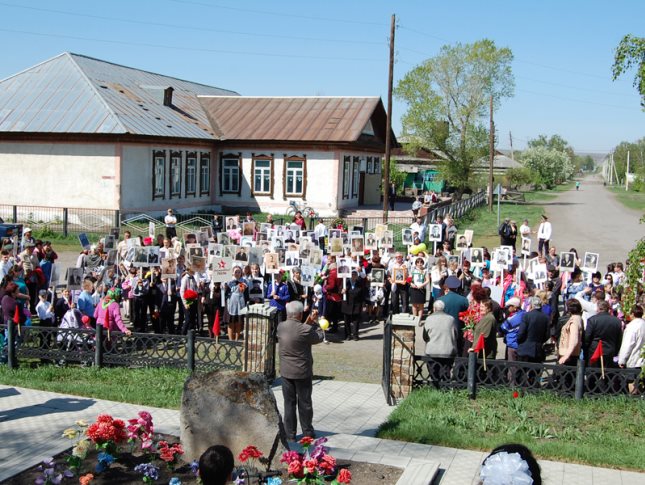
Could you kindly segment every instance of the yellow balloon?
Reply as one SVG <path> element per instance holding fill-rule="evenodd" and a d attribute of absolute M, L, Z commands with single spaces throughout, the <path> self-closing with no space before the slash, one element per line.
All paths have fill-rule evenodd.
<path fill-rule="evenodd" d="M 416 255 L 421 251 L 420 246 L 421 245 L 413 245 L 415 246 L 410 246 L 410 254 L 415 255 Z"/>
<path fill-rule="evenodd" d="M 319 320 L 319 325 L 321 329 L 325 331 L 330 327 L 330 323 L 329 322 L 326 318 L 322 317 Z"/>
<path fill-rule="evenodd" d="M 427 248 L 425 243 L 421 243 L 416 247 L 418 248 L 418 252 L 424 252 L 428 249 Z"/>

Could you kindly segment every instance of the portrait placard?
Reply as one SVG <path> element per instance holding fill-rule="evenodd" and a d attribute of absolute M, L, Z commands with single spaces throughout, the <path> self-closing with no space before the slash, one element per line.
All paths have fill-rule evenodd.
<path fill-rule="evenodd" d="M 440 242 L 442 238 L 442 225 L 440 224 L 431 224 L 429 227 L 429 235 L 428 237 L 429 241 L 434 242 Z"/>
<path fill-rule="evenodd" d="M 560 271 L 573 272 L 575 269 L 576 264 L 576 260 L 575 253 L 571 252 L 561 252 L 560 255 L 560 266 L 559 264 Z"/>
<path fill-rule="evenodd" d="M 233 260 L 229 258 L 213 258 L 212 266 L 211 277 L 212 282 L 217 283 L 222 283 L 226 282 L 230 280 L 232 276 Z"/>
<path fill-rule="evenodd" d="M 308 287 L 313 287 L 317 270 L 315 267 L 308 265 L 303 265 L 301 268 L 301 282 L 303 286 Z"/>
<path fill-rule="evenodd" d="M 378 286 L 383 286 L 385 281 L 385 268 L 372 268 L 370 275 L 370 277 L 371 285 Z"/>
<path fill-rule="evenodd" d="M 531 240 L 530 238 L 522 237 L 521 249 L 521 253 L 522 255 L 529 256 L 531 251 Z"/>
<path fill-rule="evenodd" d="M 364 243 L 363 236 L 361 235 L 359 236 L 352 236 L 351 241 L 351 255 L 354 256 L 362 256 L 364 253 Z"/>
<path fill-rule="evenodd" d="M 599 260 L 599 254 L 597 253 L 585 252 L 582 268 L 583 269 L 593 273 L 593 272 L 597 271 L 598 264 Z"/>
<path fill-rule="evenodd" d="M 387 230 L 385 232 L 384 230 L 382 237 L 379 241 L 379 246 L 383 248 L 389 248 L 393 247 L 394 243 L 393 236 L 393 231 Z"/>
<path fill-rule="evenodd" d="M 67 268 L 67 288 L 70 290 L 81 290 L 82 288 L 83 272 L 83 268 Z"/>
<path fill-rule="evenodd" d="M 471 248 L 470 251 L 470 261 L 472 266 L 480 266 L 484 265 L 484 261 L 483 248 Z"/>
<path fill-rule="evenodd" d="M 79 233 L 78 236 L 79 242 L 83 249 L 85 250 L 89 250 L 91 246 L 89 239 L 86 233 Z"/>
<path fill-rule="evenodd" d="M 464 235 L 466 238 L 466 239 L 468 246 L 471 246 L 473 242 L 474 235 L 474 231 L 472 229 L 468 229 L 464 231 Z"/>
<path fill-rule="evenodd" d="M 225 227 L 226 231 L 235 230 L 239 228 L 239 216 L 230 216 L 225 218 Z"/>
<path fill-rule="evenodd" d="M 372 251 L 378 249 L 378 241 L 375 233 L 366 233 L 365 238 L 364 250 L 368 250 Z"/>
<path fill-rule="evenodd" d="M 234 258 L 235 261 L 244 262 L 244 263 L 248 262 L 249 257 L 248 256 L 250 249 L 249 247 L 239 246 L 237 246 L 235 251 Z"/>
<path fill-rule="evenodd" d="M 377 239 L 377 240 L 382 238 L 384 234 L 388 229 L 388 225 L 386 224 L 376 224 L 375 227 L 374 233 Z"/>
<path fill-rule="evenodd" d="M 177 278 L 177 260 L 173 258 L 165 258 L 161 260 L 161 277 L 168 279 L 168 278 L 173 279 Z"/>
<path fill-rule="evenodd" d="M 157 246 L 149 246 L 145 247 L 147 254 L 147 258 L 148 266 L 160 266 L 160 248 Z"/>
<path fill-rule="evenodd" d="M 299 266 L 299 252 L 297 251 L 286 251 L 285 254 L 285 261 L 284 266 L 289 269 L 294 267 Z"/>
<path fill-rule="evenodd" d="M 351 271 L 353 262 L 351 258 L 338 258 L 337 274 L 338 278 L 351 278 Z"/>
<path fill-rule="evenodd" d="M 533 280 L 535 284 L 545 283 L 547 280 L 547 268 L 546 264 L 538 264 L 533 266 Z"/>
<path fill-rule="evenodd" d="M 401 233 L 402 243 L 403 245 L 408 246 L 412 245 L 413 243 L 413 232 L 411 228 L 403 228 Z"/>
<path fill-rule="evenodd" d="M 466 234 L 460 234 L 456 236 L 456 249 L 460 250 L 465 249 L 467 249 L 469 246 L 467 239 L 465 235 Z"/>
<path fill-rule="evenodd" d="M 341 238 L 332 237 L 330 240 L 330 254 L 338 256 L 343 255 L 343 243 Z"/>
<path fill-rule="evenodd" d="M 392 269 L 392 277 L 395 284 L 402 284 L 402 285 L 406 284 L 407 280 L 407 267 L 403 266 L 401 267 L 396 267 Z"/>
<path fill-rule="evenodd" d="M 263 258 L 265 269 L 266 274 L 277 274 L 279 271 L 279 254 L 275 252 L 271 252 L 269 253 L 265 253 Z"/>

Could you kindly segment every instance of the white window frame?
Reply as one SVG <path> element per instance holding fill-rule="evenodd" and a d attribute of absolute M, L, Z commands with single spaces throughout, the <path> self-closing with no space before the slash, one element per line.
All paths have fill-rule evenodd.
<path fill-rule="evenodd" d="M 224 158 L 222 161 L 222 193 L 231 193 L 238 194 L 240 187 L 240 163 L 239 158 Z"/>
<path fill-rule="evenodd" d="M 161 155 L 155 155 L 153 159 L 154 160 L 153 167 L 154 180 L 153 195 L 153 200 L 158 198 L 165 199 L 165 154 Z"/>
<path fill-rule="evenodd" d="M 285 167 L 286 171 L 285 180 L 285 196 L 301 196 L 304 194 L 305 182 L 305 160 L 293 161 L 295 160 L 287 160 Z M 299 192 L 297 189 L 297 181 L 299 176 L 301 180 L 301 186 Z M 300 167 L 294 166 L 289 166 L 292 164 L 300 164 Z"/>
<path fill-rule="evenodd" d="M 186 158 L 186 173 L 185 192 L 186 196 L 190 195 L 195 196 L 197 191 L 197 158 L 196 154 Z"/>
<path fill-rule="evenodd" d="M 181 198 L 181 181 L 182 163 L 182 159 L 181 154 L 177 155 L 171 155 L 170 162 L 170 198 L 176 197 Z M 177 191 L 173 190 L 178 187 Z"/>
<path fill-rule="evenodd" d="M 272 177 L 273 170 L 272 169 L 273 160 L 269 158 L 253 158 L 253 172 L 252 176 L 253 192 L 254 195 L 271 195 L 273 182 Z M 260 187 L 258 188 L 256 184 L 258 176 L 259 176 Z"/>
<path fill-rule="evenodd" d="M 210 159 L 211 161 L 210 153 L 202 153 L 200 156 L 199 170 L 200 196 L 210 194 Z"/>

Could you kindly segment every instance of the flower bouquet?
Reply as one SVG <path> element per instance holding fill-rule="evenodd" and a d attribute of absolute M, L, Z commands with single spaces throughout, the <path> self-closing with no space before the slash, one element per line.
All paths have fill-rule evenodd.
<path fill-rule="evenodd" d="M 464 326 L 463 335 L 465 340 L 473 341 L 473 334 L 475 326 L 480 318 L 477 312 L 470 308 L 465 311 L 458 314 L 460 321 L 464 322 Z"/>
<path fill-rule="evenodd" d="M 351 472 L 345 468 L 338 470 L 335 458 L 328 454 L 328 449 L 322 445 L 328 440 L 325 438 L 314 439 L 309 437 L 304 437 L 299 442 L 303 447 L 303 453 L 299 453 L 295 451 L 289 451 L 284 453 L 280 461 L 286 465 L 288 470 L 289 479 L 299 484 L 306 484 L 323 485 L 327 483 L 334 485 L 351 483 Z M 334 477 L 330 483 L 328 480 Z"/>

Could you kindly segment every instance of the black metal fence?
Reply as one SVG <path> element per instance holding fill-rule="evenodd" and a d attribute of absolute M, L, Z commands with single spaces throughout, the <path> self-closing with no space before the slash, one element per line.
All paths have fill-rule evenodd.
<path fill-rule="evenodd" d="M 120 332 L 107 332 L 99 325 L 96 330 L 78 329 L 64 329 L 56 327 L 22 326 L 19 336 L 15 325 L 0 326 L 5 338 L 1 358 L 6 361 L 10 368 L 18 367 L 20 360 L 38 359 L 58 363 L 77 363 L 101 367 L 105 365 L 135 367 L 183 367 L 192 371 L 220 369 L 244 370 L 244 341 L 219 341 L 210 338 L 198 337 L 192 329 L 187 335 L 177 335 L 134 333 L 128 336 Z"/>

